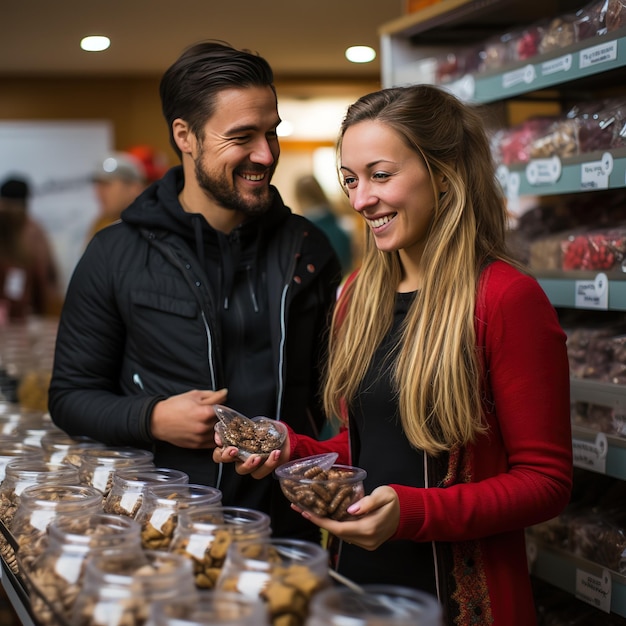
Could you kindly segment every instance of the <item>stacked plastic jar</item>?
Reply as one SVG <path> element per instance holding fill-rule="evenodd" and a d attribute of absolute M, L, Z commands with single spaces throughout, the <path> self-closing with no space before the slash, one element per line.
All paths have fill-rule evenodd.
<path fill-rule="evenodd" d="M 53 626 L 70 620 L 76 599 L 82 587 L 85 565 L 88 558 L 101 552 L 112 554 L 116 551 L 139 561 L 143 558 L 138 524 L 127 517 L 101 513 L 90 515 L 81 515 L 56 519 L 48 526 L 48 537 L 46 549 L 42 553 L 23 574 L 30 592 L 31 609 L 35 617 L 43 626 Z"/>
<path fill-rule="evenodd" d="M 183 485 L 189 483 L 189 477 L 185 472 L 175 469 L 150 467 L 152 468 L 129 468 L 116 470 L 113 475 L 111 488 L 104 502 L 104 511 L 134 518 L 140 508 L 146 488 L 152 485 L 162 484 L 177 485 Z"/>
<path fill-rule="evenodd" d="M 308 541 L 293 539 L 268 538 L 262 541 L 243 541 L 232 543 L 216 587 L 220 591 L 240 593 L 247 597 L 262 599 L 265 603 L 270 622 L 274 626 L 285 624 L 292 626 L 304 626 L 309 614 L 309 606 L 314 595 L 330 584 L 328 553 L 321 545 Z"/>
<path fill-rule="evenodd" d="M 200 589 L 211 589 L 215 586 L 225 560 L 228 548 L 233 542 L 245 540 L 257 540 L 271 536 L 270 518 L 267 514 L 251 509 L 240 507 L 207 506 L 191 508 L 181 513 L 169 551 L 182 555 L 191 561 L 196 585 Z"/>
<path fill-rule="evenodd" d="M 270 626 L 265 606 L 260 599 L 245 596 L 241 594 L 218 591 L 206 591 L 200 595 L 198 601 L 193 604 L 177 600 L 166 602 L 155 602 L 150 608 L 149 618 L 145 626 L 219 626 Z"/>
<path fill-rule="evenodd" d="M 20 438 L 15 435 L 3 435 L 0 441 L 0 483 L 4 480 L 5 476 L 6 465 L 17 458 L 26 458 L 30 460 L 44 460 L 44 455 L 42 449 L 36 446 L 24 444 Z"/>
<path fill-rule="evenodd" d="M 101 491 L 105 500 L 112 486 L 114 472 L 119 470 L 129 468 L 133 469 L 154 467 L 153 455 L 150 451 L 128 447 L 107 447 L 103 449 L 91 448 L 83 450 L 78 471 L 81 484 L 92 486 Z"/>
<path fill-rule="evenodd" d="M 46 461 L 53 463 L 60 463 L 69 464 L 79 468 L 80 465 L 82 451 L 91 448 L 104 449 L 106 445 L 86 437 L 72 437 L 60 429 L 56 429 L 46 433 L 42 438 L 40 444 Z"/>
<path fill-rule="evenodd" d="M 196 484 L 176 485 L 162 484 L 160 485 L 148 485 L 144 493 L 142 503 L 135 517 L 141 528 L 142 545 L 145 550 L 168 550 L 177 527 L 180 514 L 192 507 L 201 507 L 209 505 L 221 505 L 222 493 L 218 488 Z"/>
<path fill-rule="evenodd" d="M 5 478 L 0 487 L 0 521 L 3 525 L 4 531 L 0 537 L 0 552 L 6 564 L 13 571 L 17 571 L 17 566 L 14 548 L 11 544 L 9 529 L 20 502 L 21 495 L 26 488 L 35 485 L 78 485 L 79 481 L 77 469 L 71 466 L 47 463 L 41 459 L 32 460 L 24 458 L 17 458 L 7 464 L 5 470 Z"/>
<path fill-rule="evenodd" d="M 139 559 L 134 555 L 124 555 L 117 551 L 111 552 L 107 550 L 90 557 L 86 562 L 83 585 L 76 599 L 70 621 L 71 626 L 143 626 L 147 620 L 150 606 L 153 602 L 177 599 L 193 605 L 197 601 L 198 592 L 194 585 L 191 562 L 181 555 L 157 551 L 143 551 L 143 558 Z"/>
<path fill-rule="evenodd" d="M 18 547 L 18 572 L 24 569 L 28 570 L 34 561 L 44 550 L 47 536 L 46 531 L 49 524 L 56 518 L 67 516 L 74 516 L 87 513 L 96 513 L 102 510 L 101 493 L 96 489 L 89 486 L 54 484 L 28 486 L 21 494 L 20 501 L 10 525 L 9 530 Z"/>

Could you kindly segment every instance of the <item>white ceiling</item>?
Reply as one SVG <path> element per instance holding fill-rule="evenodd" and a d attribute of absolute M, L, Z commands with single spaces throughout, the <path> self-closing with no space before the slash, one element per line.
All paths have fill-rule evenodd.
<path fill-rule="evenodd" d="M 278 78 L 370 78 L 380 76 L 380 60 L 364 65 L 355 65 L 345 60 L 344 51 L 348 45 L 369 45 L 379 50 L 378 27 L 403 15 L 404 0 L 108 0 L 5 0 L 0 7 L 0 75 L 109 75 L 161 74 L 190 43 L 209 38 L 224 40 L 239 48 L 247 48 L 258 52 L 271 63 Z M 104 53 L 86 53 L 79 49 L 79 40 L 86 34 L 101 34 L 111 37 L 112 46 Z"/>

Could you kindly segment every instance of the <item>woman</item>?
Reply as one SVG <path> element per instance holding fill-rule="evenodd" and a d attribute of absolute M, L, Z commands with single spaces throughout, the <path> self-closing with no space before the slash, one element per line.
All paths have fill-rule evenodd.
<path fill-rule="evenodd" d="M 349 108 L 341 128 L 338 150 L 341 177 L 352 207 L 368 224 L 367 246 L 361 269 L 349 279 L 339 298 L 334 317 L 324 398 L 328 415 L 345 414 L 345 428 L 334 438 L 320 443 L 292 432 L 285 446 L 262 465 L 258 457 L 237 465 L 237 471 L 263 477 L 286 460 L 329 451 L 339 452 L 339 461 L 367 469 L 366 496 L 348 509 L 357 519 L 341 522 L 301 513 L 342 541 L 336 568 L 357 583 L 393 583 L 437 593 L 450 625 L 532 626 L 536 621 L 524 544 L 524 528 L 557 515 L 569 501 L 572 469 L 568 363 L 564 336 L 555 312 L 539 285 L 505 252 L 506 208 L 495 177 L 488 141 L 479 115 L 447 92 L 429 85 L 386 89 L 362 97 Z M 229 447 L 214 451 L 218 460 L 232 460 L 236 451 Z"/>

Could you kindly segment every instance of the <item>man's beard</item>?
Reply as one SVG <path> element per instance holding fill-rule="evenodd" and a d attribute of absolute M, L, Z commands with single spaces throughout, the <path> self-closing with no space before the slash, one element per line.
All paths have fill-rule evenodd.
<path fill-rule="evenodd" d="M 195 161 L 195 175 L 200 187 L 207 193 L 223 208 L 234 211 L 238 211 L 249 216 L 263 214 L 269 209 L 272 203 L 272 194 L 267 186 L 250 191 L 248 197 L 243 197 L 241 193 L 235 188 L 234 183 L 223 176 L 212 176 L 203 166 L 203 153 L 201 153 Z M 274 163 L 274 167 L 268 172 L 263 170 L 271 179 L 276 163 Z M 245 171 L 254 171 L 251 167 Z"/>

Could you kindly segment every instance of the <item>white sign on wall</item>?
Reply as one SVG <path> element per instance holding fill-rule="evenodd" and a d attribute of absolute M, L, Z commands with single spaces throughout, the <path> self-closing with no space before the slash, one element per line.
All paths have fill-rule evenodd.
<path fill-rule="evenodd" d="M 12 175 L 26 178 L 31 186 L 30 213 L 46 230 L 55 253 L 61 276 L 62 288 L 66 287 L 72 272 L 84 248 L 87 230 L 97 213 L 97 204 L 90 178 L 92 172 L 103 155 L 111 150 L 113 133 L 109 121 L 0 121 L 0 181 Z"/>

